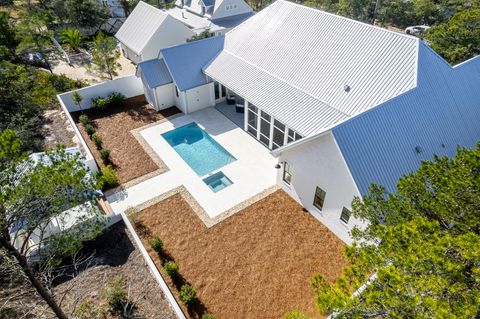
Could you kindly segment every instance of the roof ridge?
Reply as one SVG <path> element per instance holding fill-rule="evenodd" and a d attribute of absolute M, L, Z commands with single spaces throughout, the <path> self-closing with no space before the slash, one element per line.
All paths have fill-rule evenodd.
<path fill-rule="evenodd" d="M 352 117 L 353 115 L 340 110 L 337 108 L 323 101 L 317 97 L 316 97 L 295 85 L 281 78 L 262 68 L 261 68 L 247 60 L 246 60 L 231 52 L 227 49 L 224 47 L 223 51 L 246 63 L 259 70 L 279 80 L 301 92 L 314 99 L 318 101 L 328 107 L 340 113 L 349 117 Z"/>
<path fill-rule="evenodd" d="M 389 30 L 379 26 L 374 25 L 364 22 L 333 13 L 320 9 L 307 6 L 301 4 L 286 0 L 276 0 L 274 4 L 277 2 L 287 3 L 289 5 L 297 6 L 305 9 L 314 11 L 331 16 L 356 23 L 362 25 L 385 32 L 390 33 L 397 36 L 409 39 L 416 42 L 418 42 L 421 40 L 416 37 L 409 35 Z"/>

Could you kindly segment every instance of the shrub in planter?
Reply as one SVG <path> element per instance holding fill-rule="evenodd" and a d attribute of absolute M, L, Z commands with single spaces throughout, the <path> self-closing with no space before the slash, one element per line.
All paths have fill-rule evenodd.
<path fill-rule="evenodd" d="M 294 310 L 290 312 L 286 314 L 285 313 L 284 319 L 310 319 L 310 317 L 303 312 L 302 311 Z"/>
<path fill-rule="evenodd" d="M 95 132 L 95 128 L 90 124 L 88 124 L 84 126 L 86 132 L 91 139 L 92 137 L 92 136 Z"/>
<path fill-rule="evenodd" d="M 151 238 L 148 242 L 152 249 L 159 254 L 163 252 L 163 248 L 164 244 L 162 240 L 157 236 Z"/>
<path fill-rule="evenodd" d="M 163 268 L 170 278 L 172 278 L 172 279 L 177 277 L 179 273 L 179 267 L 177 263 L 173 261 L 167 261 L 163 266 Z"/>
<path fill-rule="evenodd" d="M 114 187 L 118 185 L 118 178 L 116 174 L 116 170 L 110 165 L 105 166 L 107 167 L 102 168 L 100 172 L 98 177 L 99 183 L 99 187 L 102 188 L 105 186 L 112 187 Z"/>
<path fill-rule="evenodd" d="M 92 139 L 92 140 L 94 144 L 98 151 L 99 150 L 102 148 L 102 144 L 103 142 L 100 136 L 96 134 L 93 134 Z"/>
<path fill-rule="evenodd" d="M 88 125 L 86 124 L 91 124 L 91 122 L 87 115 L 83 114 L 79 116 L 79 122 L 84 126 Z"/>
<path fill-rule="evenodd" d="M 126 278 L 122 276 L 118 277 L 114 277 L 108 284 L 106 289 L 106 293 L 105 297 L 111 310 L 122 310 L 127 303 L 129 302 L 127 292 L 125 287 L 126 285 Z"/>
<path fill-rule="evenodd" d="M 106 164 L 110 163 L 110 151 L 107 149 L 101 149 L 100 152 L 100 156 L 104 164 Z"/>
<path fill-rule="evenodd" d="M 105 98 L 98 96 L 99 97 L 92 98 L 92 107 L 98 109 L 102 110 L 107 108 L 108 104 L 109 104 L 109 100 L 106 98 Z"/>
<path fill-rule="evenodd" d="M 202 319 L 215 319 L 215 318 L 212 314 L 208 313 L 204 313 L 201 318 Z"/>
<path fill-rule="evenodd" d="M 196 297 L 196 291 L 191 285 L 185 284 L 184 285 L 183 284 L 179 293 L 179 297 L 182 302 L 184 302 L 184 304 L 188 306 L 192 304 L 194 301 Z"/>
<path fill-rule="evenodd" d="M 113 106 L 120 105 L 124 103 L 126 99 L 126 96 L 121 93 L 117 92 L 114 92 L 110 94 L 107 99 L 108 99 L 108 106 Z"/>

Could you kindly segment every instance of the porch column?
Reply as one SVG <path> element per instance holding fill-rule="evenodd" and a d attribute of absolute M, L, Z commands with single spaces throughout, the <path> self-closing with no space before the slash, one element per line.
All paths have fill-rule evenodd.
<path fill-rule="evenodd" d="M 244 100 L 244 130 L 247 131 L 248 129 L 248 102 L 245 98 Z"/>

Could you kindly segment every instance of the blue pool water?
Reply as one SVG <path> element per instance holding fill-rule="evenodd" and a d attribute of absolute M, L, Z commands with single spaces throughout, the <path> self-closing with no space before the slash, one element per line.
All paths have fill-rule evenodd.
<path fill-rule="evenodd" d="M 233 184 L 231 180 L 220 171 L 214 174 L 203 179 L 203 180 L 209 187 L 215 193 Z"/>
<path fill-rule="evenodd" d="M 169 143 L 188 165 L 194 170 L 197 175 L 202 176 L 210 173 L 215 170 L 220 168 L 236 160 L 234 157 L 212 138 L 194 122 L 193 122 L 183 126 L 162 134 L 163 138 Z"/>

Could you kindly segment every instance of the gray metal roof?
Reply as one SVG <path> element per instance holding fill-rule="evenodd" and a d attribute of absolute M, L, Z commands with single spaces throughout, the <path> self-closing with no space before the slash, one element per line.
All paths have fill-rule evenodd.
<path fill-rule="evenodd" d="M 150 5 L 140 1 L 128 17 L 119 30 L 115 35 L 117 39 L 137 54 L 140 54 L 143 49 L 157 30 L 168 16 L 168 14 Z"/>
<path fill-rule="evenodd" d="M 150 88 L 155 88 L 173 82 L 171 75 L 167 68 L 163 59 L 154 59 L 150 60 L 144 61 L 138 64 L 138 68 L 143 74 L 145 80 Z"/>
<path fill-rule="evenodd" d="M 206 75 L 220 82 L 301 134 L 307 136 L 327 128 L 332 127 L 340 122 L 410 90 L 416 86 L 417 58 L 419 40 L 415 38 L 282 0 L 278 0 L 225 35 L 224 51 L 205 68 Z M 344 86 L 349 86 L 349 92 L 345 91 Z"/>

